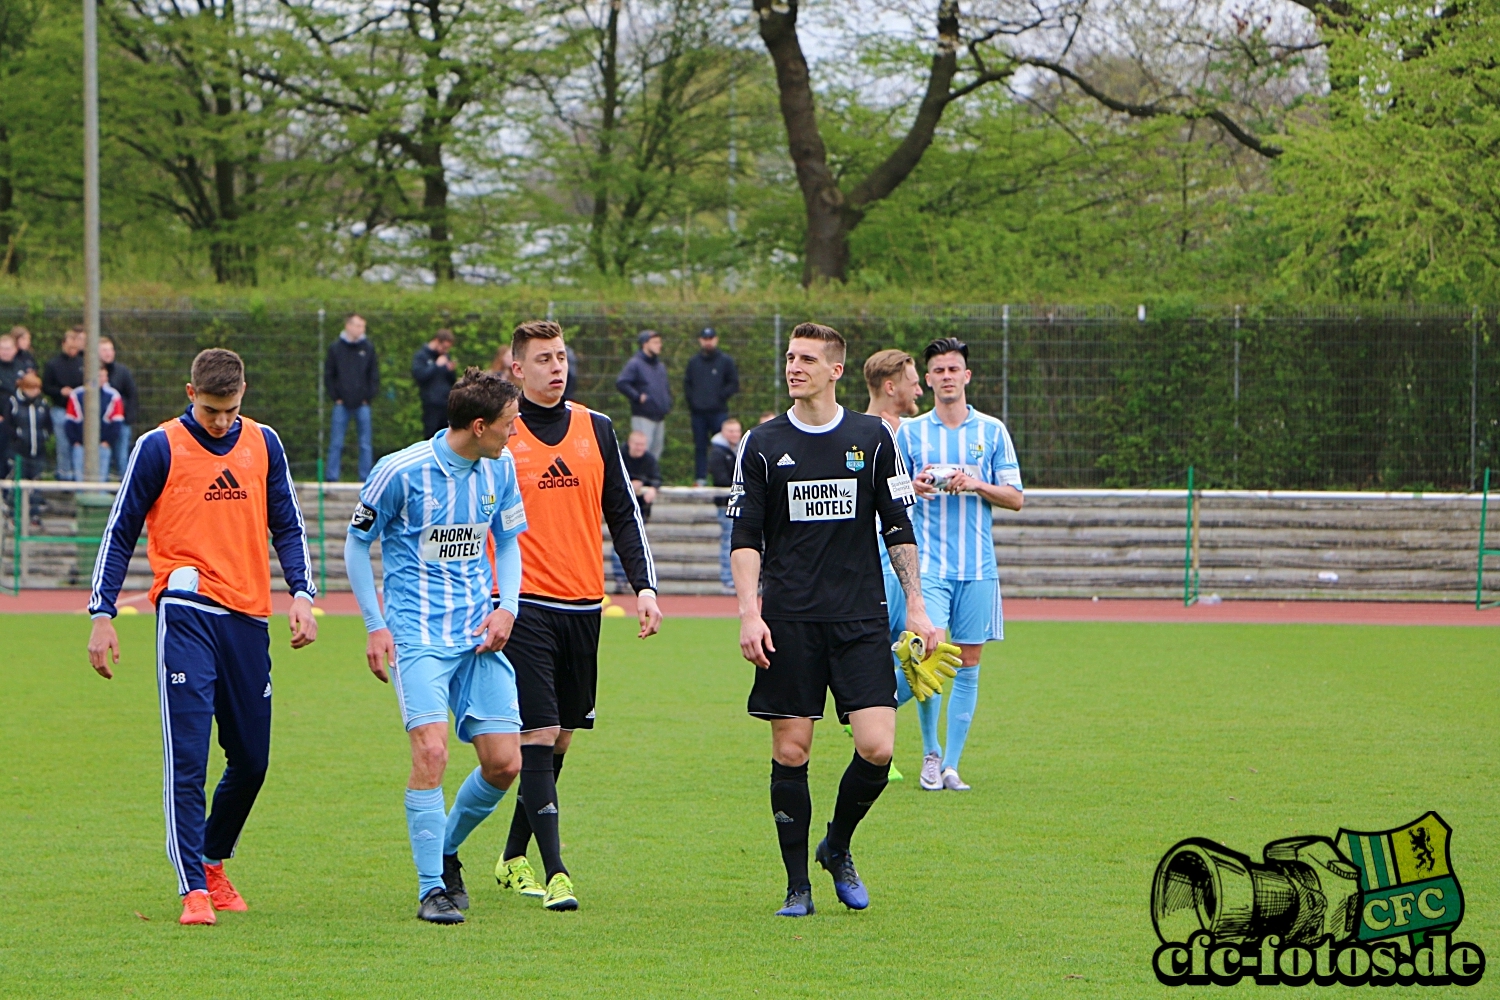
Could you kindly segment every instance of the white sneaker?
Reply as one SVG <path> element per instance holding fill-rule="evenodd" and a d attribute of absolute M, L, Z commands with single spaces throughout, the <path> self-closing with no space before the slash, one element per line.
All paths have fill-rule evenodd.
<path fill-rule="evenodd" d="M 942 787 L 948 790 L 961 791 L 971 790 L 971 786 L 963 782 L 955 768 L 951 767 L 943 770 L 941 775 Z"/>
<path fill-rule="evenodd" d="M 941 756 L 935 753 L 931 753 L 924 756 L 920 774 L 920 785 L 923 790 L 932 791 L 942 790 L 944 786 L 941 774 Z"/>

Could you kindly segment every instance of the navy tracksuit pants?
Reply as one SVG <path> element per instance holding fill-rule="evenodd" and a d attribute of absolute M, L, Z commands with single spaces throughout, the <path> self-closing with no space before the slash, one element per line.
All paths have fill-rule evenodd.
<path fill-rule="evenodd" d="M 224 608 L 193 592 L 167 590 L 159 597 L 157 609 L 157 660 L 165 761 L 164 800 L 167 854 L 177 873 L 180 893 L 206 888 L 203 858 L 218 860 L 231 856 L 266 775 L 269 757 L 271 696 L 268 623 Z M 213 721 L 228 764 L 214 793 L 212 813 L 205 819 L 205 787 Z"/>

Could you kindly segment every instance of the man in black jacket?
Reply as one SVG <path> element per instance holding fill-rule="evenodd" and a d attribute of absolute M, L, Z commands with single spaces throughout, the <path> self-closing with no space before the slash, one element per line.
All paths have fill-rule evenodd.
<path fill-rule="evenodd" d="M 455 337 L 450 329 L 439 329 L 431 340 L 415 353 L 411 367 L 413 381 L 417 384 L 422 407 L 423 437 L 431 439 L 439 430 L 448 427 L 448 396 L 456 380 L 456 367 L 450 356 Z"/>
<path fill-rule="evenodd" d="M 689 406 L 694 439 L 695 481 L 698 486 L 705 486 L 709 444 L 713 436 L 718 434 L 727 414 L 728 400 L 740 390 L 736 362 L 718 349 L 718 337 L 715 328 L 706 327 L 699 334 L 700 352 L 688 361 L 684 377 L 684 394 Z"/>
<path fill-rule="evenodd" d="M 662 357 L 663 342 L 660 334 L 652 330 L 643 330 L 637 336 L 639 351 L 627 361 L 616 382 L 616 388 L 631 402 L 631 431 L 639 431 L 647 435 L 649 442 L 648 449 L 654 458 L 660 459 L 665 447 L 665 420 L 673 405 L 666 364 Z"/>
<path fill-rule="evenodd" d="M 118 475 L 122 480 L 127 467 L 133 439 L 133 427 L 139 419 L 139 392 L 130 369 L 116 358 L 116 349 L 112 339 L 106 336 L 100 338 L 99 353 L 101 365 L 107 373 L 109 384 L 121 394 L 124 406 L 124 421 L 115 429 L 116 439 L 111 449 L 112 458 Z"/>
<path fill-rule="evenodd" d="M 71 327 L 64 335 L 59 352 L 47 362 L 42 373 L 43 392 L 51 404 L 51 420 L 54 430 L 60 431 L 65 421 L 68 401 L 73 392 L 83 385 L 83 355 L 87 342 L 87 335 L 84 326 Z M 55 438 L 57 478 L 61 480 L 75 480 L 81 477 L 81 471 L 72 468 L 70 447 L 63 434 L 57 433 Z"/>
<path fill-rule="evenodd" d="M 373 464 L 373 448 L 370 404 L 379 390 L 379 370 L 376 352 L 366 334 L 366 322 L 359 314 L 350 313 L 340 336 L 329 349 L 325 363 L 325 387 L 333 403 L 328 457 L 325 475 L 328 481 L 339 481 L 343 445 L 351 414 L 356 422 L 358 443 L 358 480 L 364 482 Z"/>

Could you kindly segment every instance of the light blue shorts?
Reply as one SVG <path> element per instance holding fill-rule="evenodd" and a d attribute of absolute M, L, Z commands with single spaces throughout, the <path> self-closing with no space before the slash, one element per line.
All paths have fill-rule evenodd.
<path fill-rule="evenodd" d="M 905 628 L 906 614 L 906 603 L 904 590 L 898 577 L 892 574 L 883 574 L 888 609 L 890 637 L 892 645 L 896 644 Z"/>
<path fill-rule="evenodd" d="M 474 736 L 493 733 L 519 733 L 521 725 L 515 674 L 511 663 L 499 652 L 477 654 L 474 648 L 397 644 L 397 663 L 392 673 L 406 730 L 423 725 L 448 721 L 450 710 L 457 723 L 457 734 L 462 742 L 471 742 Z"/>
<path fill-rule="evenodd" d="M 923 598 L 930 619 L 937 628 L 948 630 L 950 641 L 958 644 L 977 645 L 1003 639 L 1003 610 L 999 583 L 996 579 L 964 581 L 922 577 Z"/>

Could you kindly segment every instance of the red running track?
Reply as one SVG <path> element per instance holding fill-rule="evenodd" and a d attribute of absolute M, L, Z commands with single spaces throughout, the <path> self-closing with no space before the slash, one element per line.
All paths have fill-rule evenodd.
<path fill-rule="evenodd" d="M 1005 601 L 1005 615 L 1011 621 L 1070 621 L 1183 623 L 1418 625 L 1483 626 L 1500 624 L 1500 608 L 1477 612 L 1471 604 L 1456 603 L 1301 601 L 1243 600 L 1186 608 L 1172 599 L 1106 599 L 1010 598 Z M 0 595 L 0 613 L 84 613 L 88 600 L 87 590 L 25 590 L 17 597 Z M 666 617 L 734 618 L 738 610 L 734 597 L 666 595 L 659 600 Z M 319 599 L 318 605 L 335 615 L 359 613 L 352 593 L 335 592 Z M 153 612 L 143 591 L 123 594 L 118 604 L 137 608 L 143 613 Z M 290 604 L 289 594 L 275 592 L 272 603 L 279 614 Z M 635 602 L 633 596 L 614 599 L 633 618 Z"/>

